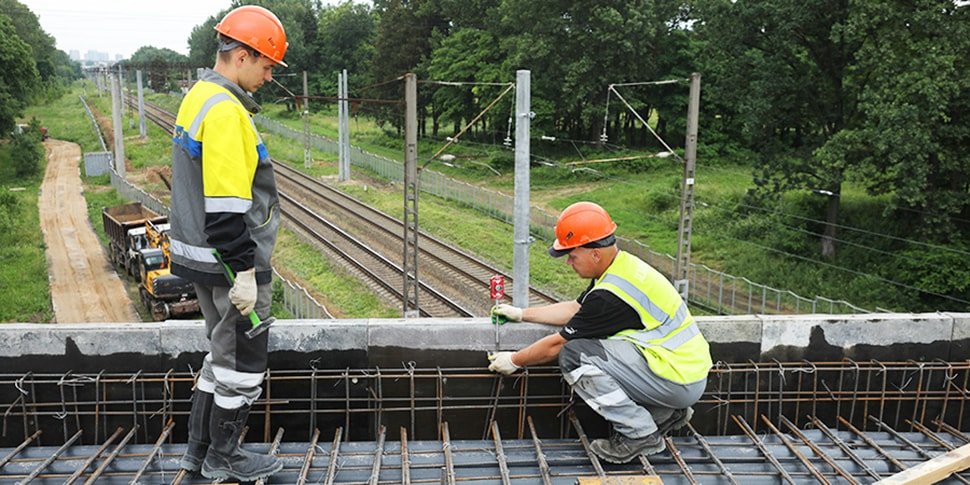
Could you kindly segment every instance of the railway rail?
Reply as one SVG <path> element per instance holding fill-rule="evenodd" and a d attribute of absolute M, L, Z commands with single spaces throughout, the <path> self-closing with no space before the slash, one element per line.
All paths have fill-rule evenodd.
<path fill-rule="evenodd" d="M 380 211 L 278 160 L 273 160 L 279 183 L 284 220 L 296 230 L 313 241 L 330 256 L 345 262 L 351 272 L 362 278 L 382 297 L 398 302 L 402 301 L 402 271 L 403 223 L 398 219 Z M 420 236 L 419 253 L 421 315 L 435 317 L 487 315 L 491 302 L 484 298 L 491 275 L 504 274 L 509 289 L 515 284 L 511 277 L 492 265 L 422 231 Z M 175 118 L 173 114 L 152 103 L 145 103 L 146 117 L 171 133 Z M 555 296 L 530 287 L 529 296 L 531 306 L 558 302 Z M 481 292 L 469 291 L 470 288 L 480 288 Z M 507 295 L 505 302 L 512 301 Z"/>

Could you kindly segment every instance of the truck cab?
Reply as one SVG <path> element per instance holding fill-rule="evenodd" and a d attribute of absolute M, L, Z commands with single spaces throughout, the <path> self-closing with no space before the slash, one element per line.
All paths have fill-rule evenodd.
<path fill-rule="evenodd" d="M 144 250 L 149 248 L 149 244 L 147 230 L 145 226 L 140 226 L 130 229 L 127 233 L 127 250 L 124 265 L 128 273 L 137 281 L 141 281 L 144 272 L 141 268 L 144 255 Z M 167 234 L 171 226 L 167 223 L 155 225 L 160 234 Z"/>

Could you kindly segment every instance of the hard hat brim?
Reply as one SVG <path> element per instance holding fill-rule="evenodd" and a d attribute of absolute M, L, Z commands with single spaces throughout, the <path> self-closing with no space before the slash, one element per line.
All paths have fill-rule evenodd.
<path fill-rule="evenodd" d="M 578 247 L 594 248 L 602 248 L 612 246 L 616 244 L 616 238 L 614 234 L 611 234 L 603 238 L 584 244 L 567 248 L 559 245 L 557 240 L 549 249 L 547 253 L 554 258 L 558 258 L 568 254 L 574 249 Z"/>
<path fill-rule="evenodd" d="M 554 258 L 558 258 L 566 255 L 575 248 L 561 249 L 556 249 L 555 245 L 549 247 L 548 252 L 550 256 Z"/>

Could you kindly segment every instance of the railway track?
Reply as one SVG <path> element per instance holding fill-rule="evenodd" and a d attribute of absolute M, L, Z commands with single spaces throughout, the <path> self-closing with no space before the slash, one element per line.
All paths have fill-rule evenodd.
<path fill-rule="evenodd" d="M 352 273 L 359 277 L 384 298 L 401 304 L 403 280 L 401 270 L 403 239 L 403 223 L 398 219 L 380 211 L 282 162 L 273 160 L 281 196 L 281 208 L 285 223 L 311 241 L 332 259 L 343 261 Z M 419 301 L 422 315 L 434 317 L 487 315 L 491 303 L 487 298 L 488 280 L 493 274 L 505 274 L 488 263 L 466 253 L 460 249 L 422 232 L 419 241 Z M 173 114 L 151 103 L 145 103 L 146 117 L 171 133 L 175 118 Z M 529 298 L 532 306 L 559 301 L 551 295 L 530 287 Z M 513 288 L 514 281 L 506 274 L 507 288 Z"/>

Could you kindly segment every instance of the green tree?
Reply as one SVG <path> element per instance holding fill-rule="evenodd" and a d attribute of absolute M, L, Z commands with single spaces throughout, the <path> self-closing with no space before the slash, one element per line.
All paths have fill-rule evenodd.
<path fill-rule="evenodd" d="M 41 27 L 37 16 L 24 5 L 15 0 L 0 0 L 0 12 L 10 18 L 18 36 L 30 47 L 30 53 L 42 82 L 35 84 L 33 94 L 40 94 L 47 90 L 51 96 L 59 94 L 58 86 L 62 81 L 75 79 L 80 77 L 80 65 L 72 60 L 64 53 L 55 48 L 55 39 L 44 31 Z"/>
<path fill-rule="evenodd" d="M 346 2 L 339 5 L 326 7 L 320 11 L 316 50 L 318 61 L 314 69 L 318 75 L 311 90 L 332 95 L 336 94 L 336 73 L 343 69 L 347 70 L 355 85 L 359 86 L 372 84 L 371 71 L 371 60 L 375 53 L 374 44 L 376 33 L 377 19 L 368 5 Z"/>
<path fill-rule="evenodd" d="M 151 89 L 159 91 L 169 91 L 177 89 L 171 82 L 181 78 L 186 69 L 191 69 L 188 57 L 168 48 L 158 48 L 151 46 L 143 46 L 133 53 L 128 60 L 121 62 L 125 69 L 131 71 L 140 69 L 146 72 L 146 85 Z"/>
<path fill-rule="evenodd" d="M 601 131 L 608 84 L 665 79 L 673 76 L 684 77 L 688 74 L 685 47 L 689 33 L 681 2 L 663 0 L 605 1 L 593 0 L 540 0 L 535 2 L 503 1 L 499 9 L 502 26 L 502 45 L 510 57 L 512 68 L 532 70 L 534 80 L 532 86 L 537 128 L 546 132 L 563 133 L 575 138 L 597 139 Z M 686 95 L 670 101 L 671 92 L 659 88 L 627 92 L 645 120 L 656 109 L 665 124 L 667 117 L 684 118 Z M 648 143 L 643 129 L 634 137 L 636 122 L 621 108 L 611 109 L 613 140 L 629 144 Z M 667 135 L 664 123 L 660 135 Z M 621 139 L 617 134 L 625 130 Z"/>
<path fill-rule="evenodd" d="M 386 82 L 409 72 L 417 72 L 419 79 L 425 77 L 419 67 L 430 58 L 433 46 L 432 37 L 435 32 L 446 34 L 448 30 L 448 22 L 439 9 L 433 8 L 433 0 L 376 0 L 374 9 L 379 19 L 375 43 L 375 53 L 372 62 L 372 78 L 377 82 Z M 378 111 L 378 122 L 389 122 L 400 131 L 403 125 L 403 117 L 395 108 L 381 107 Z M 392 83 L 374 91 L 379 97 L 389 99 L 403 99 L 403 83 Z M 427 90 L 419 90 L 419 116 L 423 118 L 426 106 L 430 100 Z M 425 124 L 419 120 L 419 126 L 423 128 Z"/>
<path fill-rule="evenodd" d="M 39 130 L 31 130 L 21 134 L 14 135 L 12 139 L 12 148 L 10 157 L 15 173 L 16 177 L 32 177 L 38 174 L 45 152 L 40 140 Z"/>
<path fill-rule="evenodd" d="M 6 15 L 0 14 L 0 63 L 3 67 L 0 71 L 0 136 L 5 136 L 10 133 L 14 126 L 16 117 L 21 114 L 34 88 L 35 84 L 39 82 L 39 76 L 32 57 L 30 48 L 17 34 L 11 21 Z"/>
<path fill-rule="evenodd" d="M 198 66 L 211 67 L 214 63 L 218 46 L 217 35 L 214 29 L 220 20 L 228 13 L 229 9 L 225 9 L 210 17 L 203 23 L 193 28 L 188 40 L 189 54 L 189 60 L 190 64 Z"/>
<path fill-rule="evenodd" d="M 710 126 L 729 132 L 758 154 L 755 180 L 761 195 L 772 197 L 791 190 L 810 190 L 826 196 L 821 252 L 824 257 L 835 258 L 842 186 L 847 179 L 858 179 L 872 194 L 894 194 L 897 205 L 936 213 L 938 218 L 917 223 L 923 231 L 950 231 L 949 217 L 967 210 L 968 190 L 966 153 L 968 138 L 967 50 L 970 46 L 967 9 L 946 1 L 923 0 L 910 4 L 882 1 L 711 0 L 699 3 L 696 28 L 699 39 L 696 61 L 705 75 L 704 110 L 724 117 Z"/>
<path fill-rule="evenodd" d="M 850 18 L 852 1 L 800 0 L 739 1 L 713 0 L 701 4 L 697 31 L 702 43 L 697 62 L 705 76 L 704 103 L 710 111 L 726 116 L 734 125 L 734 133 L 758 154 L 755 181 L 762 197 L 772 197 L 789 190 L 805 189 L 828 195 L 824 217 L 827 222 L 822 240 L 822 255 L 834 258 L 841 189 L 849 166 L 843 157 L 815 156 L 832 139 L 859 122 L 858 105 L 859 90 L 866 73 L 856 71 L 854 63 L 862 44 L 861 38 L 846 35 L 845 27 Z"/>
<path fill-rule="evenodd" d="M 498 41 L 492 33 L 474 28 L 458 28 L 439 42 L 432 54 L 427 70 L 428 76 L 432 79 L 444 81 L 499 83 L 514 81 L 515 74 L 507 63 L 502 51 L 496 48 Z M 443 86 L 433 90 L 432 106 L 433 136 L 438 136 L 439 116 L 454 123 L 453 134 L 470 121 L 489 103 L 506 88 L 502 86 Z M 485 135 L 493 134 L 498 127 L 507 125 L 510 104 L 514 98 L 514 94 L 507 94 L 503 102 L 480 119 L 480 131 Z"/>
<path fill-rule="evenodd" d="M 970 7 L 958 7 L 952 2 L 921 0 L 905 7 L 891 2 L 853 2 L 853 12 L 845 27 L 846 36 L 855 38 L 861 46 L 852 71 L 866 76 L 853 75 L 849 81 L 859 86 L 857 121 L 834 135 L 815 155 L 824 164 L 840 159 L 856 169 L 855 176 L 873 195 L 892 194 L 894 206 L 917 210 L 916 217 L 909 217 L 908 230 L 930 239 L 955 242 L 963 239 L 953 216 L 967 217 L 970 212 L 970 124 L 970 35 Z"/>

